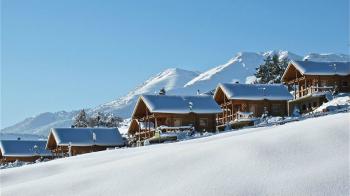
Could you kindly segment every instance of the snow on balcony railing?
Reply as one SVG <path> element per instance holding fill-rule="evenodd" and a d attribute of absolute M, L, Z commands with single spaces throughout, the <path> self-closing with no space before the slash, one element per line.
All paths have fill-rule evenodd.
<path fill-rule="evenodd" d="M 314 86 L 310 86 L 312 87 L 308 87 L 302 90 L 296 91 L 296 98 L 300 98 L 305 96 L 311 94 L 322 92 L 329 92 L 333 91 L 334 87 L 332 86 L 324 86 L 320 87 Z"/>

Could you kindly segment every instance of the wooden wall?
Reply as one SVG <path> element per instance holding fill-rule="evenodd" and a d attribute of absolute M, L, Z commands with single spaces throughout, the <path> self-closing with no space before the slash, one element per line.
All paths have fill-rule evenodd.
<path fill-rule="evenodd" d="M 197 114 L 193 113 L 187 114 L 162 114 L 158 113 L 154 115 L 157 120 L 157 126 L 165 125 L 166 126 L 177 126 L 176 122 L 178 120 L 182 121 L 180 126 L 184 126 L 193 125 L 197 131 L 204 131 L 202 130 L 211 131 L 215 131 L 216 122 L 215 117 L 216 119 L 216 114 Z M 208 125 L 204 126 L 200 125 L 201 118 L 203 120 L 205 119 L 207 123 L 206 124 Z"/>
<path fill-rule="evenodd" d="M 72 156 L 80 154 L 82 154 L 94 152 L 106 150 L 108 148 L 112 148 L 116 146 L 72 146 L 71 149 Z M 64 154 L 64 156 L 68 156 L 69 152 L 69 148 L 66 146 L 58 146 L 54 149 L 52 149 L 52 152 L 55 154 L 60 155 Z"/>
<path fill-rule="evenodd" d="M 287 105 L 287 101 L 282 101 L 276 100 L 278 101 L 266 100 L 230 100 L 228 105 L 227 108 L 232 111 L 233 111 L 233 115 L 234 114 L 239 111 L 244 112 L 253 112 L 254 117 L 260 117 L 265 111 L 265 107 L 269 115 L 274 116 L 287 116 L 288 114 Z"/>

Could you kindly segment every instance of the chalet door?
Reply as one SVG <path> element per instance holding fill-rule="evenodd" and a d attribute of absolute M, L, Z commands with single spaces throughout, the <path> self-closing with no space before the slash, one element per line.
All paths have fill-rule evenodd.
<path fill-rule="evenodd" d="M 257 114 L 257 104 L 250 104 L 249 107 L 249 112 L 252 112 L 255 117 Z"/>
<path fill-rule="evenodd" d="M 283 115 L 282 114 L 282 108 L 281 104 L 272 104 L 271 108 L 272 112 L 271 110 L 272 115 L 277 116 Z"/>
<path fill-rule="evenodd" d="M 200 118 L 199 121 L 199 128 L 201 131 L 205 131 L 203 130 L 209 131 L 205 129 L 208 129 L 208 118 Z"/>
<path fill-rule="evenodd" d="M 157 118 L 157 126 L 162 126 L 163 125 L 167 126 L 168 124 L 167 123 L 167 119 L 165 118 Z"/>
<path fill-rule="evenodd" d="M 174 126 L 177 127 L 182 126 L 182 122 L 180 118 L 174 118 Z"/>

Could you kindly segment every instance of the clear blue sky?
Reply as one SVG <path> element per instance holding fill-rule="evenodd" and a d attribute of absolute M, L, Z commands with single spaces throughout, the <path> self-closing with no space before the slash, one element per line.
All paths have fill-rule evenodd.
<path fill-rule="evenodd" d="M 300 0 L 278 1 L 247 0 L 197 1 L 179 0 L 173 1 L 93 0 L 2 0 L 1 11 L 2 16 L 1 41 L 2 50 L 1 73 L 1 99 L 2 127 L 8 126 L 25 118 L 46 111 L 68 110 L 92 107 L 123 95 L 149 77 L 169 67 L 176 67 L 202 71 L 219 64 L 224 63 L 238 51 L 264 51 L 274 49 L 288 50 L 302 55 L 311 52 L 325 52 L 348 53 L 349 13 L 348 0 Z"/>

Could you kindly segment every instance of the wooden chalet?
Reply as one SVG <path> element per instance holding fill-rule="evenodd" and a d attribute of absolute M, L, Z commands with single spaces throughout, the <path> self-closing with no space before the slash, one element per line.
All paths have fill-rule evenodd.
<path fill-rule="evenodd" d="M 168 131 L 172 131 L 189 129 L 193 129 L 197 131 L 215 131 L 215 115 L 220 112 L 220 108 L 213 99 L 212 96 L 185 96 L 163 95 L 143 95 L 139 97 L 132 115 L 132 120 L 128 132 L 130 136 L 139 141 L 150 138 L 154 135 L 156 128 Z"/>
<path fill-rule="evenodd" d="M 60 156 L 70 156 L 97 151 L 106 150 L 107 148 L 120 147 L 125 145 L 125 143 L 117 128 L 52 128 L 49 134 L 47 143 L 46 148 L 52 151 L 55 155 Z"/>
<path fill-rule="evenodd" d="M 293 98 L 284 85 L 278 84 L 249 84 L 227 83 L 222 83 L 217 86 L 214 95 L 214 100 L 220 105 L 222 112 L 217 115 L 217 128 L 220 130 L 224 129 L 227 125 L 231 125 L 238 121 L 244 121 L 249 122 L 248 119 L 243 119 L 242 116 L 246 118 L 260 117 L 264 114 L 271 116 L 287 116 L 287 101 Z"/>
<path fill-rule="evenodd" d="M 54 155 L 49 151 L 45 149 L 46 144 L 46 140 L 40 141 L 42 140 L 32 140 L 34 141 L 26 140 L 1 140 L 0 143 L 0 161 L 1 163 L 8 162 L 13 162 L 17 160 L 20 161 L 29 162 L 33 162 L 38 159 L 42 159 L 46 158 L 51 159 Z"/>
<path fill-rule="evenodd" d="M 332 93 L 345 92 L 350 92 L 350 62 L 323 62 L 301 61 L 290 61 L 288 66 L 282 77 L 282 80 L 284 84 L 288 85 L 290 89 L 294 91 L 293 95 L 295 99 L 288 102 L 288 110 L 291 115 L 293 111 L 298 110 L 302 113 L 309 112 L 318 107 L 324 102 L 327 102 L 327 95 L 331 95 Z"/>

